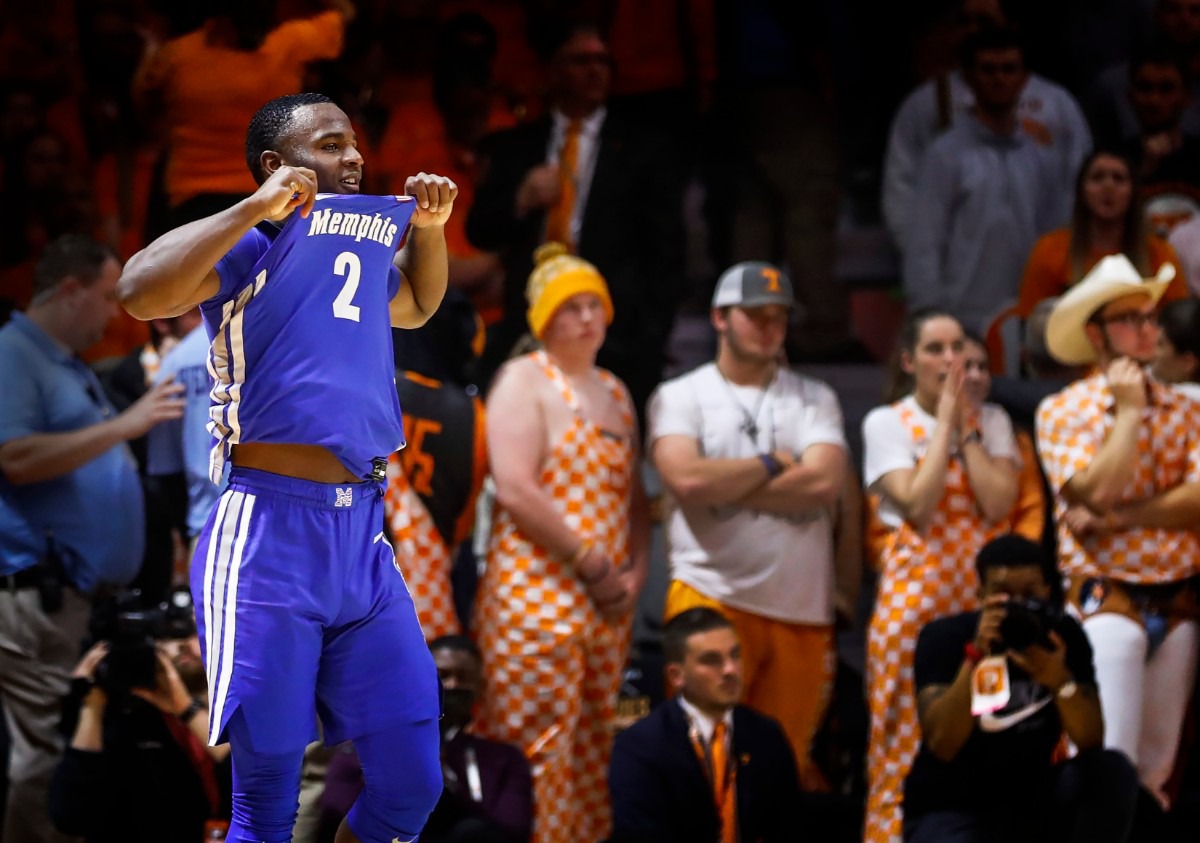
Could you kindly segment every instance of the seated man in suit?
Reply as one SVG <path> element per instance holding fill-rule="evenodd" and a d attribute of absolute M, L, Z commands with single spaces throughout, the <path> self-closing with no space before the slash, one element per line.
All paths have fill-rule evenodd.
<path fill-rule="evenodd" d="M 663 639 L 668 685 L 677 695 L 616 737 L 609 777 L 613 816 L 612 843 L 713 843 L 795 841 L 802 838 L 796 759 L 778 722 L 738 704 L 742 693 L 742 666 L 739 641 L 731 623 L 715 610 L 702 607 L 684 611 L 665 624 Z"/>

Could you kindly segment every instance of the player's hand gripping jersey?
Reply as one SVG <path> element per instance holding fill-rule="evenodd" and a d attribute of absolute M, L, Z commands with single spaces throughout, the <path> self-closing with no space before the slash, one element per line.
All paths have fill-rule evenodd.
<path fill-rule="evenodd" d="M 211 472 L 216 483 L 234 444 L 254 442 L 320 445 L 331 451 L 356 477 L 370 477 L 373 458 L 385 457 L 403 446 L 403 427 L 395 383 L 389 304 L 399 288 L 400 274 L 392 262 L 416 206 L 411 196 L 320 195 L 307 219 L 295 213 L 281 226 L 265 221 L 247 233 L 215 266 L 221 280 L 220 292 L 201 306 L 207 332 L 213 341 L 208 364 L 215 383 L 209 428 L 217 440 L 212 453 Z"/>

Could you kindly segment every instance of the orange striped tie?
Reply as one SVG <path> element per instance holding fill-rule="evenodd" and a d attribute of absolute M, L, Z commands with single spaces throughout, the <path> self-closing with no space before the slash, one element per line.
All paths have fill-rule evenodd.
<path fill-rule="evenodd" d="M 574 244 L 571 237 L 570 229 L 576 198 L 576 169 L 578 160 L 579 142 L 582 125 L 580 119 L 571 119 L 567 126 L 562 147 L 559 154 L 559 182 L 560 192 L 558 202 L 548 210 L 546 230 L 546 240 L 561 242 L 574 252 Z"/>
<path fill-rule="evenodd" d="M 728 749 L 726 745 L 726 723 L 720 719 L 715 725 L 710 748 L 712 769 L 712 784 L 715 802 L 721 822 L 721 843 L 737 843 L 738 835 L 736 816 L 735 772 L 729 761 Z"/>

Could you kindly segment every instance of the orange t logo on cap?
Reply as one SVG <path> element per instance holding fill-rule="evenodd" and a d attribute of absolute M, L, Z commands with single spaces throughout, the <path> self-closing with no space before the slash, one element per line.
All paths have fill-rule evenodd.
<path fill-rule="evenodd" d="M 781 292 L 779 281 L 780 271 L 773 268 L 764 268 L 761 270 L 764 277 L 767 281 L 766 292 L 775 293 Z"/>

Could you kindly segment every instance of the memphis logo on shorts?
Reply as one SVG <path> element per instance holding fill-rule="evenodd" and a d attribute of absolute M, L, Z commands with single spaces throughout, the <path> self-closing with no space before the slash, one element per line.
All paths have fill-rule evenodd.
<path fill-rule="evenodd" d="M 335 507 L 349 507 L 353 506 L 353 488 L 348 488 L 336 487 Z"/>

